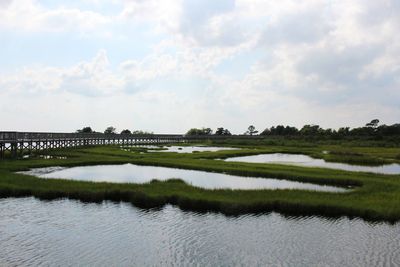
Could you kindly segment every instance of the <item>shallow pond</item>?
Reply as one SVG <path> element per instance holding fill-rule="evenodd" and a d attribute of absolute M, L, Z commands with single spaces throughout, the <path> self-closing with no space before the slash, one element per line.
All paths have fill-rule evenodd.
<path fill-rule="evenodd" d="M 144 183 L 149 182 L 153 179 L 166 180 L 173 178 L 179 178 L 194 186 L 210 189 L 219 189 L 223 188 L 232 189 L 303 189 L 330 192 L 345 192 L 347 189 L 332 186 L 328 186 L 277 179 L 263 178 L 246 177 L 210 172 L 162 167 L 148 166 L 142 166 L 130 164 L 124 164 L 122 165 L 106 165 L 88 166 L 67 168 L 55 167 L 33 169 L 29 171 L 20 173 L 38 176 L 42 178 L 57 178 L 78 180 L 100 182 L 127 183 Z"/>
<path fill-rule="evenodd" d="M 271 154 L 264 154 L 248 156 L 234 157 L 226 159 L 224 160 L 229 161 L 241 162 L 258 163 L 270 163 L 285 164 L 302 166 L 311 167 L 318 167 L 336 169 L 344 170 L 349 171 L 357 171 L 377 173 L 390 174 L 400 174 L 400 164 L 390 164 L 379 166 L 364 166 L 347 164 L 343 163 L 327 162 L 322 159 L 316 159 L 311 157 L 307 155 L 297 154 L 273 153 Z"/>
<path fill-rule="evenodd" d="M 163 150 L 151 150 L 154 149 L 159 149 L 160 147 L 154 146 L 136 146 L 139 147 L 144 147 L 149 149 L 149 152 L 172 152 L 183 153 L 204 152 L 211 152 L 227 150 L 240 150 L 240 148 L 224 147 L 218 147 L 198 146 L 165 146 L 161 147 L 162 149 Z"/>
<path fill-rule="evenodd" d="M 100 204 L 85 204 L 72 200 L 42 201 L 32 198 L 10 199 L 0 199 L 0 243 L 3 247 L 0 251 L 0 266 L 239 266 L 400 266 L 400 224 L 391 225 L 384 223 L 371 224 L 359 219 L 328 219 L 317 217 L 285 217 L 276 213 L 230 217 L 219 214 L 186 212 L 169 205 L 159 210 L 142 210 L 125 203 L 104 202 Z"/>

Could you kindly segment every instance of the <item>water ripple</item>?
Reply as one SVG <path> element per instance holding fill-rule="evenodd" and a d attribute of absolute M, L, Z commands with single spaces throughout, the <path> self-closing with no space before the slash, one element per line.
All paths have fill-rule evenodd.
<path fill-rule="evenodd" d="M 296 217 L 287 217 L 274 213 L 228 217 L 221 214 L 209 213 L 184 212 L 172 206 L 167 206 L 161 210 L 143 211 L 128 204 L 107 202 L 100 204 L 85 204 L 72 200 L 61 200 L 46 202 L 31 198 L 13 199 L 0 199 L 0 243 L 3 247 L 0 251 L 0 266 L 30 266 L 47 265 L 68 266 L 72 265 L 97 266 L 124 266 L 141 265 L 160 266 L 183 265 L 218 266 L 222 265 L 279 266 L 395 266 L 400 264 L 400 224 L 390 225 L 385 223 L 371 224 L 359 219 L 327 219 L 314 216 Z"/>

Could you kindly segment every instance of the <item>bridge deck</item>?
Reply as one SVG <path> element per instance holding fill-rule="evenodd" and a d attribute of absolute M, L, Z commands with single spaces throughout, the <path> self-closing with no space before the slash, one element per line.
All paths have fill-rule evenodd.
<path fill-rule="evenodd" d="M 208 135 L 188 136 L 177 134 L 150 134 L 146 135 L 124 134 L 83 133 L 61 133 L 39 132 L 0 132 L 0 159 L 4 159 L 6 155 L 10 154 L 13 158 L 21 156 L 25 153 L 31 153 L 32 151 L 81 146 L 117 144 L 123 145 L 144 144 L 156 144 L 177 142 L 198 141 L 212 139 L 219 139 L 232 138 L 236 139 L 241 138 L 264 138 L 261 136 L 237 135 L 228 136 Z"/>
<path fill-rule="evenodd" d="M 154 134 L 144 135 L 122 134 L 85 133 L 58 133 L 36 132 L 0 132 L 0 159 L 4 159 L 7 154 L 14 158 L 25 153 L 30 153 L 33 151 L 60 148 L 94 145 L 121 144 L 123 145 L 134 144 L 152 144 L 178 142 L 184 141 L 184 135 L 168 134 Z"/>

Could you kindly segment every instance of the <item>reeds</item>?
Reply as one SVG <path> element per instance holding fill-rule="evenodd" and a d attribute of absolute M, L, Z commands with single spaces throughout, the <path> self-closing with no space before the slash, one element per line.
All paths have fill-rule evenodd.
<path fill-rule="evenodd" d="M 32 196 L 45 200 L 64 198 L 75 199 L 86 202 L 100 202 L 105 200 L 128 202 L 142 208 L 155 208 L 170 204 L 176 205 L 183 209 L 201 212 L 219 212 L 229 215 L 275 211 L 293 215 L 321 215 L 331 217 L 343 216 L 356 217 L 372 220 L 400 221 L 400 175 L 383 175 L 363 173 L 355 173 L 335 170 L 266 164 L 237 163 L 214 160 L 214 157 L 230 156 L 236 153 L 251 153 L 247 151 L 202 152 L 194 154 L 160 153 L 150 153 L 142 154 L 123 151 L 117 147 L 93 147 L 82 149 L 68 149 L 56 152 L 64 156 L 68 159 L 44 159 L 34 158 L 25 160 L 5 161 L 0 162 L 0 197 L 19 197 Z M 340 186 L 357 186 L 350 193 L 328 193 L 299 190 L 206 190 L 190 186 L 178 179 L 163 181 L 154 180 L 145 184 L 118 184 L 85 182 L 68 180 L 44 179 L 18 174 L 14 171 L 38 167 L 61 165 L 68 166 L 106 164 L 129 163 L 221 172 L 245 176 L 268 177 Z M 307 154 L 318 153 L 327 148 L 317 147 L 313 148 L 285 147 L 258 147 L 258 153 L 269 151 L 287 151 L 296 153 L 302 150 Z M 381 156 L 394 158 L 398 152 L 381 148 L 366 148 L 361 152 L 356 148 L 354 152 L 364 154 L 370 150 Z"/>

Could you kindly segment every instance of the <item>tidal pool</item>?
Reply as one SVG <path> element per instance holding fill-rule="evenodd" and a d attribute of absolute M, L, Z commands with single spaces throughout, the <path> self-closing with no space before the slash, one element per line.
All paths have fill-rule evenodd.
<path fill-rule="evenodd" d="M 369 223 L 359 219 L 329 219 L 318 217 L 286 217 L 276 213 L 230 217 L 215 213 L 205 213 L 185 212 L 170 205 L 158 210 L 142 210 L 125 203 L 104 202 L 100 204 L 86 204 L 73 200 L 42 201 L 32 198 L 9 198 L 0 200 L 0 266 L 400 266 L 400 224 Z"/>
<path fill-rule="evenodd" d="M 311 157 L 307 155 L 297 154 L 272 153 L 270 154 L 262 154 L 249 156 L 233 157 L 225 159 L 225 161 L 245 162 L 252 163 L 272 163 L 294 165 L 310 167 L 318 167 L 336 169 L 344 170 L 349 171 L 357 171 L 377 173 L 388 174 L 400 174 L 400 164 L 388 164 L 380 166 L 364 166 L 347 164 L 343 163 L 327 162 L 322 159 L 316 159 Z"/>
<path fill-rule="evenodd" d="M 320 185 L 309 183 L 304 183 L 286 180 L 267 178 L 262 178 L 246 177 L 210 172 L 162 167 L 148 166 L 142 166 L 130 164 L 124 164 L 122 165 L 108 165 L 86 166 L 67 168 L 55 167 L 34 169 L 19 173 L 34 175 L 43 178 L 56 178 L 100 182 L 127 183 L 144 183 L 149 182 L 153 179 L 166 180 L 173 178 L 179 178 L 194 186 L 210 189 L 298 189 L 331 192 L 346 192 L 348 189 L 331 186 Z"/>
<path fill-rule="evenodd" d="M 154 146 L 137 146 L 140 147 L 144 147 L 149 149 L 149 152 L 172 152 L 183 153 L 204 152 L 211 152 L 227 150 L 240 150 L 240 148 L 224 147 L 218 147 L 198 146 L 162 146 L 161 148 L 164 148 L 161 150 L 151 150 L 154 149 L 160 148 L 160 147 Z"/>

